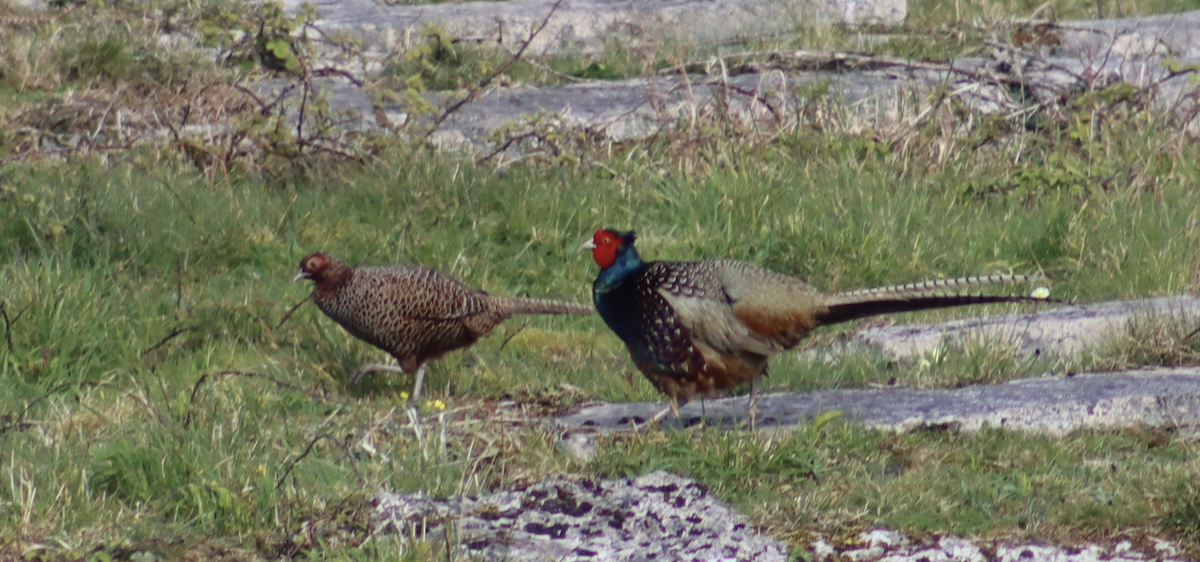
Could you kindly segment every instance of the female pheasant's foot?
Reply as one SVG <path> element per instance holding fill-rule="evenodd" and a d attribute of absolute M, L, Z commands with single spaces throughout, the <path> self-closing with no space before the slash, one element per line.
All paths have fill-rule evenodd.
<path fill-rule="evenodd" d="M 401 367 L 397 366 L 381 364 L 366 364 L 353 373 L 349 381 L 349 387 L 357 386 L 367 374 L 379 372 L 397 374 L 408 374 Z M 415 402 L 421 395 L 423 388 L 423 382 L 427 364 L 422 364 L 418 369 L 415 377 L 414 388 L 410 398 L 410 402 Z"/>
<path fill-rule="evenodd" d="M 349 387 L 357 386 L 365 376 L 370 373 L 378 372 L 400 374 L 405 374 L 404 370 L 397 366 L 378 364 L 366 364 L 353 373 L 349 381 Z"/>

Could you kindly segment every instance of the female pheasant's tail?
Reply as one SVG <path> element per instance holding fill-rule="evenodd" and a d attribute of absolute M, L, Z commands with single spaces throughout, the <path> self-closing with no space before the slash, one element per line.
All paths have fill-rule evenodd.
<path fill-rule="evenodd" d="M 987 295 L 970 291 L 986 285 L 1024 283 L 1042 280 L 1042 276 L 1020 275 L 990 275 L 984 276 L 950 279 L 851 291 L 830 295 L 826 302 L 827 310 L 817 316 L 820 324 L 833 324 L 876 315 L 989 303 L 1022 302 L 1061 302 L 1048 298 L 1048 291 L 1037 289 L 1031 296 L 1011 295 Z"/>
<path fill-rule="evenodd" d="M 542 299 L 533 299 L 502 297 L 492 297 L 492 304 L 509 315 L 516 314 L 592 314 L 596 311 L 592 305 L 584 305 L 572 302 Z"/>

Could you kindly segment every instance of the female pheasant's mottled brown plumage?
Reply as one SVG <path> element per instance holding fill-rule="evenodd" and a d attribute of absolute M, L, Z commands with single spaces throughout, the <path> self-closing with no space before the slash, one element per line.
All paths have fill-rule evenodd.
<path fill-rule="evenodd" d="M 495 297 L 466 285 L 451 276 L 431 268 L 414 265 L 352 268 L 325 252 L 316 252 L 302 259 L 297 279 L 305 278 L 315 282 L 313 297 L 320 310 L 356 337 L 387 352 L 395 358 L 405 373 L 417 373 L 413 397 L 419 396 L 426 362 L 453 350 L 469 346 L 513 314 L 589 314 L 594 311 L 587 306 L 561 301 Z M 351 384 L 356 384 L 366 372 L 392 370 L 381 366 L 367 366 L 352 377 Z"/>
<path fill-rule="evenodd" d="M 1043 301 L 1034 297 L 971 294 L 964 291 L 988 284 L 1030 281 L 1028 276 L 1002 275 L 935 281 L 826 295 L 797 279 L 739 261 L 714 259 L 691 262 L 642 262 L 634 246 L 634 234 L 601 229 L 585 245 L 602 269 L 592 288 L 597 310 L 608 326 L 624 341 L 637 368 L 675 404 L 683 404 L 696 395 L 710 395 L 753 381 L 767 370 L 768 358 L 795 346 L 819 326 L 882 314 L 985 303 Z"/>

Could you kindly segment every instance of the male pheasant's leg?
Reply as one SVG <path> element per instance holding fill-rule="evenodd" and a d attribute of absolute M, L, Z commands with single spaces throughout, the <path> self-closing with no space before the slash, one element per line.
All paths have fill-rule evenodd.
<path fill-rule="evenodd" d="M 349 381 L 349 386 L 353 387 L 360 383 L 367 374 L 375 372 L 381 372 L 399 374 L 405 374 L 404 370 L 398 366 L 387 365 L 383 364 L 365 364 L 356 371 L 352 375 Z"/>
<path fill-rule="evenodd" d="M 757 384 L 756 386 L 757 377 L 756 377 L 750 381 L 750 389 L 748 401 L 747 416 L 749 424 L 749 430 L 754 432 L 756 423 L 757 411 Z"/>

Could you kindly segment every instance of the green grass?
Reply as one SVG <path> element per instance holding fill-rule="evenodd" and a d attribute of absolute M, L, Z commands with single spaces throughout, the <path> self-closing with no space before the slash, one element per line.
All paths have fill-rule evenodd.
<path fill-rule="evenodd" d="M 476 345 L 431 364 L 421 424 L 413 425 L 401 404 L 412 378 L 375 375 L 353 390 L 344 381 L 364 361 L 386 361 L 384 354 L 350 337 L 308 303 L 287 316 L 309 293 L 308 284 L 290 282 L 303 255 L 322 248 L 352 263 L 417 263 L 438 267 L 487 292 L 587 301 L 596 267 L 578 245 L 598 227 L 636 228 L 647 259 L 738 258 L 797 276 L 829 291 L 989 272 L 1047 272 L 1054 296 L 1083 302 L 1177 294 L 1193 289 L 1197 263 L 1200 151 L 1168 118 L 1144 112 L 1120 87 L 1079 95 L 1059 112 L 1044 112 L 1027 127 L 987 118 L 965 123 L 948 104 L 917 125 L 854 134 L 820 119 L 764 134 L 706 120 L 650 141 L 611 146 L 577 145 L 555 158 L 527 160 L 498 171 L 425 149 L 388 144 L 366 165 L 323 166 L 323 161 L 205 167 L 177 148 L 143 146 L 98 155 L 3 161 L 0 176 L 0 557 L 51 560 L 398 558 L 394 537 L 370 536 L 370 496 L 378 487 L 436 495 L 479 494 L 550 476 L 622 476 L 663 468 L 698 479 L 764 529 L 803 552 L 814 534 L 851 542 L 858 531 L 883 524 L 913 534 L 942 533 L 1066 542 L 1160 535 L 1197 549 L 1197 445 L 1180 428 L 1146 428 L 1045 437 L 988 429 L 974 435 L 934 430 L 892 435 L 833 420 L 772 436 L 710 428 L 601 437 L 598 458 L 586 463 L 557 450 L 558 434 L 538 422 L 586 400 L 645 401 L 660 398 L 633 367 L 623 346 L 596 317 L 513 319 Z M 976 342 L 904 362 L 854 353 L 831 364 L 786 353 L 773 361 L 766 391 L 889 385 L 943 387 L 995 383 L 1066 368 L 1102 369 L 1196 362 L 1192 320 L 1173 318 L 1131 324 L 1129 335 L 1084 358 L 1018 358 L 1006 342 Z M 46 92 L 144 77 L 167 85 L 194 62 L 167 57 L 157 63 L 126 36 L 96 33 L 41 52 L 42 35 L 22 35 L 28 59 L 0 73 L 6 110 Z M 692 57 L 666 52 L 547 62 L 562 72 L 640 74 Z M 994 15 L 1029 15 L 1030 6 L 989 5 L 964 15 L 917 3 L 912 29 L 933 29 Z M 1026 309 L 1000 306 L 899 317 L 909 323 Z M 456 88 L 476 74 L 435 68 L 427 79 Z M 857 324 L 820 330 L 810 345 L 818 351 Z M 1060 2 L 1059 17 L 1086 17 L 1095 4 Z M 405 559 L 446 559 L 437 545 L 421 545 Z M 970 48 L 947 30 L 934 50 Z"/>
<path fill-rule="evenodd" d="M 532 425 L 509 427 L 488 420 L 513 415 L 500 401 L 513 398 L 528 413 L 546 417 L 584 399 L 658 400 L 615 338 L 596 317 L 514 319 L 478 345 L 432 364 L 428 390 L 449 409 L 443 420 L 431 401 L 423 428 L 409 428 L 398 396 L 412 385 L 408 377 L 376 376 L 356 390 L 344 388 L 348 372 L 384 354 L 356 341 L 308 304 L 279 325 L 310 288 L 290 281 L 302 255 L 323 248 L 356 263 L 416 262 L 440 268 L 490 292 L 587 301 L 595 267 L 578 246 L 597 226 L 636 227 L 646 258 L 736 257 L 802 277 L 827 290 L 996 271 L 1047 271 L 1056 296 L 1086 301 L 1174 294 L 1188 289 L 1195 266 L 1196 148 L 1171 142 L 1155 121 L 1115 119 L 1097 147 L 1052 142 L 1027 155 L 1049 176 L 1069 173 L 1053 166 L 1067 158 L 1083 159 L 1095 170 L 1123 169 L 1135 157 L 1144 171 L 1170 160 L 1171 169 L 1102 190 L 1029 183 L 1003 165 L 1003 149 L 932 164 L 918 151 L 902 153 L 855 136 L 804 133 L 753 148 L 716 138 L 683 154 L 660 142 L 626 148 L 601 168 L 573 168 L 533 161 L 500 174 L 431 153 L 399 154 L 362 169 L 341 169 L 317 181 L 245 174 L 209 179 L 167 159 L 154 164 L 155 178 L 121 161 L 11 164 L 4 169 L 0 227 L 0 288 L 13 347 L 0 346 L 0 410 L 5 424 L 0 526 L 11 529 L 0 548 L 52 558 L 149 551 L 167 557 L 354 556 L 386 545 L 367 538 L 365 501 L 377 486 L 442 495 L 483 492 L 554 474 L 603 476 L 666 468 L 700 479 L 766 529 L 804 547 L 808 536 L 887 524 L 911 532 L 946 532 L 1073 541 L 1125 533 L 1158 533 L 1190 542 L 1196 494 L 1174 494 L 1196 471 L 1194 443 L 1135 432 L 1083 432 L 1059 439 L 989 431 L 973 436 L 930 432 L 892 436 L 839 423 L 774 439 L 712 429 L 607 438 L 596 461 L 585 464 L 556 450 L 553 435 Z M 969 347 L 909 363 L 853 355 L 830 366 L 785 355 L 774 362 L 768 389 L 854 388 L 872 384 L 949 387 L 1038 375 L 1048 365 L 1012 357 L 1006 350 Z M 980 193 L 962 189 L 973 177 L 1012 187 Z M 1091 469 L 1098 459 L 1120 461 L 1119 473 Z M 1116 354 L 1109 367 L 1145 361 Z M 910 316 L 908 322 L 980 312 Z"/>

